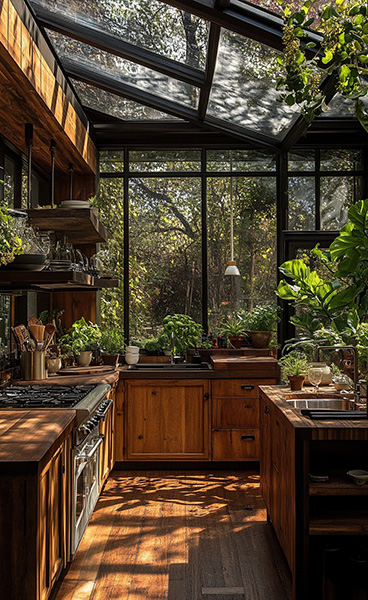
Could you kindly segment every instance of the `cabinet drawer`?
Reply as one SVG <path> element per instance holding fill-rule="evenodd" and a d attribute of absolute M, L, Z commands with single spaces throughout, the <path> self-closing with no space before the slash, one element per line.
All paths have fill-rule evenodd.
<path fill-rule="evenodd" d="M 212 402 L 212 427 L 215 428 L 225 429 L 234 428 L 242 428 L 255 429 L 259 428 L 259 402 L 258 398 L 214 398 Z"/>
<path fill-rule="evenodd" d="M 259 460 L 259 429 L 230 429 L 228 430 L 212 430 L 212 460 L 216 461 L 229 460 Z"/>
<path fill-rule="evenodd" d="M 258 385 L 270 385 L 278 383 L 276 379 L 263 379 L 249 380 L 245 379 L 221 379 L 212 381 L 212 397 L 229 398 L 233 397 L 236 398 L 258 398 Z"/>

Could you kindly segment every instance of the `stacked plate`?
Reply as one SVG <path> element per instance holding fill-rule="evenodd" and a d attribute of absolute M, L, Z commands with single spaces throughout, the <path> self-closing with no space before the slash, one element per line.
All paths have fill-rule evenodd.
<path fill-rule="evenodd" d="M 49 265 L 49 269 L 53 271 L 64 271 L 71 270 L 71 261 L 69 260 L 51 260 Z"/>
<path fill-rule="evenodd" d="M 74 200 L 65 200 L 61 202 L 61 207 L 64 208 L 71 208 L 69 209 L 76 208 L 90 208 L 89 202 L 88 201 Z"/>

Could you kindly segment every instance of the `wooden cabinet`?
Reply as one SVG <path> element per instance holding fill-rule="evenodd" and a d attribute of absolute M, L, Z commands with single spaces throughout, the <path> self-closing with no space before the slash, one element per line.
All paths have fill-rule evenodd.
<path fill-rule="evenodd" d="M 56 449 L 40 472 L 25 463 L 1 465 L 0 482 L 0 563 L 1 597 L 17 600 L 47 600 L 61 571 L 66 565 L 70 555 L 70 521 L 71 435 Z"/>
<path fill-rule="evenodd" d="M 39 600 L 47 599 L 62 569 L 66 564 L 68 557 L 69 519 L 69 502 L 70 496 L 69 492 L 70 472 L 67 467 L 71 450 L 69 437 L 59 448 L 41 474 L 39 482 Z"/>
<path fill-rule="evenodd" d="M 212 381 L 212 459 L 218 461 L 259 461 L 259 385 L 277 383 L 277 379 L 249 379 L 244 378 L 218 379 Z"/>
<path fill-rule="evenodd" d="M 209 384 L 207 380 L 147 380 L 126 381 L 126 397 L 125 401 L 126 419 L 126 459 L 131 460 L 210 460 L 209 436 L 210 432 L 209 393 Z"/>
<path fill-rule="evenodd" d="M 104 435 L 104 442 L 100 445 L 99 464 L 100 492 L 104 485 L 113 467 L 115 459 L 114 436 L 115 410 L 115 388 L 112 388 L 107 397 L 112 400 L 112 402 L 103 420 L 100 421 L 100 435 Z"/>

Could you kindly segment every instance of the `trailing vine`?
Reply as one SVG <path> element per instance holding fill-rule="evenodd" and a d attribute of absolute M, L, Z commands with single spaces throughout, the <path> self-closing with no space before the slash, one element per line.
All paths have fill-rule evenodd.
<path fill-rule="evenodd" d="M 315 28 L 322 38 L 319 45 L 313 42 L 304 43 L 315 20 L 309 13 L 316 0 L 307 0 L 298 11 L 293 12 L 289 4 L 283 8 L 283 55 L 277 59 L 282 68 L 282 74 L 277 79 L 277 89 L 281 91 L 279 98 L 290 106 L 298 105 L 306 121 L 310 123 L 327 108 L 325 93 L 322 88 L 323 74 L 322 65 L 326 66 L 324 72 L 333 78 L 335 91 L 344 97 L 355 101 L 354 112 L 362 125 L 368 132 L 368 116 L 362 98 L 368 92 L 368 31 L 367 4 L 353 4 L 348 0 L 336 0 L 336 8 L 330 5 L 324 6 L 319 15 L 319 21 Z"/>

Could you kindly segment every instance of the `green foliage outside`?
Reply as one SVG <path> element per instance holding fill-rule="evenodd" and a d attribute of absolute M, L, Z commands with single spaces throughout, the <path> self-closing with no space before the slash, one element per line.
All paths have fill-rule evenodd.
<path fill-rule="evenodd" d="M 299 105 L 306 120 L 310 123 L 327 108 L 326 101 L 326 90 L 322 87 L 323 75 L 322 66 L 327 75 L 331 77 L 330 86 L 343 97 L 354 101 L 355 114 L 364 128 L 368 131 L 368 114 L 361 98 L 367 94 L 368 32 L 367 5 L 344 0 L 336 0 L 336 5 L 327 4 L 322 9 L 316 26 L 314 17 L 310 17 L 310 9 L 314 4 L 313 0 L 307 0 L 296 12 L 288 5 L 284 8 L 283 55 L 277 59 L 284 71 L 277 81 L 277 89 L 281 90 L 280 99 L 290 106 Z M 303 38 L 307 37 L 309 28 L 314 25 L 322 37 L 318 47 L 315 42 L 304 43 Z"/>
<path fill-rule="evenodd" d="M 172 333 L 174 336 L 174 350 L 176 355 L 185 355 L 187 349 L 197 347 L 200 343 L 200 337 L 202 334 L 203 330 L 202 326 L 187 315 L 181 314 L 176 314 L 172 315 L 168 315 L 163 319 L 164 331 L 170 340 Z"/>
<path fill-rule="evenodd" d="M 14 218 L 10 215 L 6 206 L 0 206 L 0 265 L 6 265 L 12 262 L 16 255 L 23 254 L 24 250 L 23 249 L 22 241 L 14 232 Z"/>

